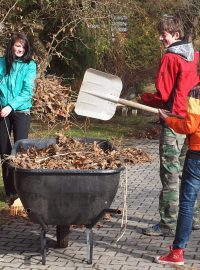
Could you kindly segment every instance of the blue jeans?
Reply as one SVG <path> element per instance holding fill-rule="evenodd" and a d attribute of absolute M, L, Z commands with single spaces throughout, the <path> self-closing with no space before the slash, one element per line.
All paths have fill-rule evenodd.
<path fill-rule="evenodd" d="M 184 165 L 182 179 L 181 183 L 180 198 L 179 211 L 177 223 L 176 232 L 175 238 L 173 244 L 173 248 L 185 248 L 189 240 L 190 235 L 192 230 L 192 225 L 194 209 L 194 205 L 197 198 L 198 193 L 200 189 L 200 160 L 195 159 L 191 159 L 186 157 Z"/>

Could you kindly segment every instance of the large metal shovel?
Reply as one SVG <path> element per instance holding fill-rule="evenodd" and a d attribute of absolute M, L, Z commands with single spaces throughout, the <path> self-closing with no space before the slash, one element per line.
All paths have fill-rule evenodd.
<path fill-rule="evenodd" d="M 120 78 L 114 75 L 96 70 L 91 68 L 86 70 L 75 106 L 75 112 L 79 115 L 95 118 L 103 120 L 108 120 L 112 118 L 115 113 L 117 104 L 120 104 L 138 109 L 144 110 L 149 112 L 158 113 L 158 109 L 154 108 L 135 102 L 119 98 L 122 90 L 122 82 Z"/>

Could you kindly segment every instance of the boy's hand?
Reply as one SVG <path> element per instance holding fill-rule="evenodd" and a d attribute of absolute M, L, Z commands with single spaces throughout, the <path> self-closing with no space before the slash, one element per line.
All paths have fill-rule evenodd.
<path fill-rule="evenodd" d="M 161 109 L 157 110 L 159 111 L 159 117 L 164 120 L 170 115 L 167 115 L 171 112 Z"/>
<path fill-rule="evenodd" d="M 136 99 L 137 102 L 141 104 L 144 104 L 141 98 L 141 96 L 137 96 Z"/>
<path fill-rule="evenodd" d="M 0 116 L 3 117 L 7 117 L 10 113 L 12 110 L 12 109 L 9 105 L 1 109 Z"/>

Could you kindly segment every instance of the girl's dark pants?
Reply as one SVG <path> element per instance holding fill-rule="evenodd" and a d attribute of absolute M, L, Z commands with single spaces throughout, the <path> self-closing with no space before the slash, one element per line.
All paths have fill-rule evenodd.
<path fill-rule="evenodd" d="M 6 156 L 11 154 L 12 147 L 9 138 L 8 133 L 9 131 L 9 135 L 13 131 L 14 144 L 17 140 L 23 139 L 27 139 L 28 138 L 28 134 L 30 127 L 30 114 L 23 112 L 16 111 L 12 111 L 5 119 L 5 120 L 4 122 L 4 118 L 0 117 L 0 152 L 2 164 L 2 173 L 5 190 L 7 196 L 16 194 L 16 192 L 14 184 L 14 176 L 13 172 L 14 171 L 9 168 L 9 163 L 10 162 L 6 161 Z M 8 132 L 6 128 L 5 121 L 7 122 Z"/>

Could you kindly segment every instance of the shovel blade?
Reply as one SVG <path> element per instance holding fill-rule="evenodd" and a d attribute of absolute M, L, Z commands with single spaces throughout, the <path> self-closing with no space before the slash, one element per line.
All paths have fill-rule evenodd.
<path fill-rule="evenodd" d="M 112 118 L 115 113 L 117 104 L 117 100 L 118 100 L 122 90 L 122 82 L 120 78 L 114 75 L 90 68 L 86 70 L 86 71 L 82 82 L 77 100 L 75 106 L 75 112 L 79 115 L 85 116 L 102 120 L 108 120 Z"/>

